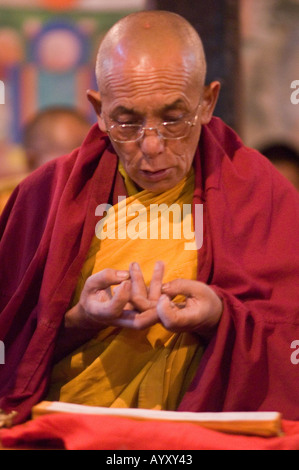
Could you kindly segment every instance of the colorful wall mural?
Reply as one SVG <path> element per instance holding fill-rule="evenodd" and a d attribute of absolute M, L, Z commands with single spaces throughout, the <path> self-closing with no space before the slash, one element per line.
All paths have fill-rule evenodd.
<path fill-rule="evenodd" d="M 56 105 L 74 107 L 84 113 L 91 123 L 95 121 L 93 111 L 86 97 L 86 89 L 96 88 L 94 69 L 96 54 L 101 39 L 110 26 L 131 10 L 101 11 L 70 9 L 77 1 L 66 0 L 57 2 L 53 0 L 43 0 L 39 2 L 44 8 L 7 7 L 0 4 L 0 82 L 4 88 L 5 104 L 0 106 L 0 143 L 2 174 L 5 170 L 5 155 L 9 153 L 9 164 L 14 168 L 14 160 L 16 153 L 12 151 L 18 148 L 22 140 L 22 130 L 25 123 L 39 110 Z"/>

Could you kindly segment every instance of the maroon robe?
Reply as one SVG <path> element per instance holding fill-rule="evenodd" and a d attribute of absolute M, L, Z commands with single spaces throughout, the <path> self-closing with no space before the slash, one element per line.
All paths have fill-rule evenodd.
<path fill-rule="evenodd" d="M 195 174 L 194 202 L 204 205 L 204 227 L 203 246 L 198 252 L 198 279 L 211 285 L 224 301 L 224 312 L 217 331 L 209 343 L 192 384 L 182 401 L 179 410 L 202 411 L 231 411 L 276 410 L 282 412 L 284 419 L 299 420 L 298 380 L 299 366 L 291 362 L 291 343 L 299 338 L 299 194 L 268 161 L 257 152 L 244 146 L 238 136 L 218 118 L 213 118 L 210 124 L 204 127 L 194 160 Z M 0 408 L 19 411 L 15 423 L 28 419 L 32 406 L 43 399 L 47 391 L 57 336 L 64 315 L 67 310 L 99 218 L 95 216 L 95 209 L 100 203 L 113 202 L 125 190 L 117 169 L 117 158 L 107 136 L 95 125 L 80 149 L 47 164 L 28 177 L 14 192 L 1 218 L 0 225 L 0 339 L 5 343 L 5 364 L 0 366 Z"/>

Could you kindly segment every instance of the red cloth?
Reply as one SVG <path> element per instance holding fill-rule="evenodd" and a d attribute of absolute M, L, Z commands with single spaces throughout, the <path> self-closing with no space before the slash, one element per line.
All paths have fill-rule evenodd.
<path fill-rule="evenodd" d="M 284 435 L 280 437 L 273 437 L 269 438 L 228 434 L 206 429 L 198 425 L 186 423 L 173 423 L 157 421 L 138 421 L 131 419 L 114 417 L 82 415 L 70 414 L 72 415 L 52 415 L 42 416 L 24 424 L 0 432 L 0 438 L 4 447 L 27 446 L 47 446 L 51 448 L 60 447 L 70 450 L 299 450 L 299 422 L 283 422 Z"/>
<path fill-rule="evenodd" d="M 291 362 L 291 343 L 299 337 L 299 254 L 298 245 L 299 223 L 299 194 L 266 159 L 253 150 L 246 148 L 236 134 L 219 119 L 214 118 L 209 125 L 204 126 L 194 162 L 196 176 L 195 183 L 194 202 L 204 205 L 204 227 L 203 246 L 198 252 L 198 279 L 211 285 L 224 300 L 224 312 L 217 332 L 209 343 L 194 380 L 182 401 L 180 409 L 194 411 L 280 411 L 285 419 L 299 420 L 298 387 L 298 367 Z M 95 208 L 121 193 L 117 169 L 117 158 L 106 136 L 95 125 L 81 148 L 70 155 L 51 162 L 35 172 L 16 189 L 0 220 L 0 311 L 0 338 L 5 344 L 5 365 L 0 365 L 0 407 L 7 411 L 18 410 L 18 423 L 28 418 L 32 406 L 43 399 L 46 393 L 56 337 L 93 236 L 96 223 Z"/>

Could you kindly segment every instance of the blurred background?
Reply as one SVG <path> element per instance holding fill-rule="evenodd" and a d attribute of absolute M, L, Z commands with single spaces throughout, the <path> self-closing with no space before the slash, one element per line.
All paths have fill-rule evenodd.
<path fill-rule="evenodd" d="M 67 152 L 72 145 L 79 145 L 91 124 L 95 122 L 95 117 L 86 97 L 86 89 L 96 87 L 94 69 L 97 48 L 104 34 L 115 21 L 133 11 L 149 9 L 159 9 L 177 12 L 188 19 L 202 36 L 208 58 L 208 80 L 220 80 L 222 84 L 221 96 L 215 114 L 222 118 L 239 133 L 246 145 L 263 150 L 275 146 L 278 153 L 289 146 L 296 155 L 299 147 L 299 105 L 291 103 L 292 82 L 299 79 L 299 0 L 185 0 L 181 1 L 165 0 L 0 0 L 0 79 L 4 84 L 5 103 L 0 105 L 0 176 L 3 181 L 12 177 L 22 177 L 33 167 L 28 156 L 33 146 L 28 135 L 46 142 L 41 133 L 55 127 L 50 121 L 44 121 L 43 130 L 33 131 L 33 124 L 40 112 L 44 113 L 51 107 L 54 122 L 58 122 L 57 112 L 77 115 L 75 119 L 82 124 L 81 131 L 75 131 L 78 141 L 53 145 L 52 158 L 59 152 Z M 60 133 L 60 140 L 66 140 L 66 134 Z"/>

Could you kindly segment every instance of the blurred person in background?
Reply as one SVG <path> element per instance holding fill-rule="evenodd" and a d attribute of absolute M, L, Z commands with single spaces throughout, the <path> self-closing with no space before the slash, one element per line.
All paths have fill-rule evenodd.
<path fill-rule="evenodd" d="M 44 109 L 31 119 L 24 127 L 23 140 L 23 144 L 29 171 L 32 171 L 49 161 L 53 159 L 69 153 L 73 150 L 81 145 L 90 128 L 90 123 L 82 113 L 75 109 L 59 106 Z"/>
<path fill-rule="evenodd" d="M 0 213 L 2 212 L 12 192 L 19 182 L 30 173 L 49 161 L 53 159 L 69 153 L 81 145 L 90 128 L 90 123 L 86 117 L 78 110 L 73 108 L 60 106 L 53 106 L 40 111 L 25 124 L 23 131 L 23 140 L 22 145 L 24 153 L 25 164 L 27 168 L 27 173 L 8 177 L 0 179 Z"/>
<path fill-rule="evenodd" d="M 272 162 L 279 172 L 289 180 L 295 187 L 299 192 L 299 155 L 298 151 L 294 147 L 289 144 L 282 143 L 278 142 L 279 143 L 273 143 L 263 147 L 260 151 L 265 156 Z"/>

